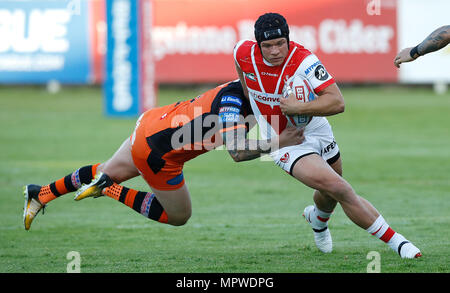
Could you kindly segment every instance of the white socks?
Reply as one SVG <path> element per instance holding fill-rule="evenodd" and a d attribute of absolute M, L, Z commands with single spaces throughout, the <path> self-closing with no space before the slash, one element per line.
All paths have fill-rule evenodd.
<path fill-rule="evenodd" d="M 315 204 L 314 207 L 314 208 L 310 215 L 310 219 L 309 220 L 314 228 L 317 229 L 322 229 L 326 227 L 327 226 L 327 222 L 329 219 L 332 213 L 332 212 L 329 213 L 319 210 Z"/>
<path fill-rule="evenodd" d="M 389 247 L 397 253 L 403 258 L 416 258 L 421 256 L 420 250 L 411 243 L 402 235 L 398 233 L 391 229 L 382 216 L 380 215 L 370 227 L 366 231 L 380 239 L 389 245 Z"/>

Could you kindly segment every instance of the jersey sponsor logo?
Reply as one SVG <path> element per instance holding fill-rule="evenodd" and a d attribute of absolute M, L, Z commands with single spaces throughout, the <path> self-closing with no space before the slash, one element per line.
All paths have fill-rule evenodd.
<path fill-rule="evenodd" d="M 242 106 L 242 102 L 240 98 L 233 96 L 223 96 L 221 100 L 221 103 L 229 103 L 234 104 L 240 106 Z"/>
<path fill-rule="evenodd" d="M 255 91 L 251 91 L 249 90 L 250 97 L 259 102 L 266 104 L 275 105 L 279 105 L 280 99 L 279 95 L 278 95 L 263 93 Z"/>
<path fill-rule="evenodd" d="M 261 72 L 261 75 L 274 77 L 278 77 L 278 74 L 274 73 L 266 72 Z"/>
<path fill-rule="evenodd" d="M 239 118 L 240 118 L 239 114 L 227 112 L 223 113 L 220 113 L 219 116 L 220 122 L 239 122 Z"/>
<path fill-rule="evenodd" d="M 335 148 L 337 143 L 335 142 L 337 141 L 333 141 L 333 142 L 326 146 L 322 151 L 324 154 L 329 152 Z"/>
<path fill-rule="evenodd" d="M 219 113 L 235 113 L 239 114 L 240 113 L 240 109 L 236 107 L 228 106 L 224 106 L 226 107 L 222 107 L 219 109 Z"/>
<path fill-rule="evenodd" d="M 255 77 L 254 73 L 244 73 L 245 77 L 253 81 L 256 81 L 256 77 Z"/>
<path fill-rule="evenodd" d="M 321 65 L 317 66 L 315 73 L 316 78 L 322 81 L 323 81 L 329 78 L 327 77 L 329 76 L 325 68 Z"/>
<path fill-rule="evenodd" d="M 288 163 L 289 161 L 290 156 L 288 152 L 284 154 L 280 159 L 281 162 L 284 163 Z"/>
<path fill-rule="evenodd" d="M 297 100 L 302 101 L 300 102 L 305 102 L 305 93 L 304 86 L 296 86 L 295 88 L 295 92 Z"/>
<path fill-rule="evenodd" d="M 304 73 L 306 74 L 304 75 L 308 75 L 314 68 L 320 64 L 322 63 L 319 61 L 317 61 L 311 65 L 306 69 Z"/>

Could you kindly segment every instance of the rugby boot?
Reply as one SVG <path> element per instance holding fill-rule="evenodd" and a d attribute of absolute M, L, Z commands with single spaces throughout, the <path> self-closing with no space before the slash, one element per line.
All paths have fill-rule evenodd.
<path fill-rule="evenodd" d="M 24 224 L 25 230 L 29 230 L 32 222 L 39 212 L 42 210 L 44 214 L 45 205 L 40 202 L 38 195 L 42 186 L 31 184 L 24 187 L 24 193 L 25 199 L 23 217 Z"/>
<path fill-rule="evenodd" d="M 397 233 L 398 237 L 395 239 L 395 243 L 388 243 L 394 251 L 397 250 L 397 252 L 400 256 L 401 258 L 412 259 L 421 257 L 422 255 L 421 251 L 414 245 L 409 241 L 402 235 Z"/>
<path fill-rule="evenodd" d="M 110 186 L 114 183 L 110 178 L 109 176 L 101 172 L 95 176 L 95 178 L 88 184 L 83 184 L 81 188 L 77 190 L 74 200 L 78 201 L 84 199 L 88 197 L 92 197 L 96 198 L 102 196 L 103 196 L 102 192 L 104 188 L 106 188 Z"/>

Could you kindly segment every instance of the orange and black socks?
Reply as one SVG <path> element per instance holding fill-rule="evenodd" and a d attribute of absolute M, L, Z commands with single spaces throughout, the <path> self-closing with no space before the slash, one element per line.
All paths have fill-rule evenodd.
<path fill-rule="evenodd" d="M 139 191 L 125 187 L 115 183 L 108 187 L 103 189 L 102 194 L 112 198 L 121 202 L 131 208 L 137 212 L 150 219 L 157 221 L 161 223 L 167 223 L 168 220 L 166 212 L 153 193 Z"/>
<path fill-rule="evenodd" d="M 46 204 L 62 195 L 78 190 L 82 184 L 89 184 L 95 176 L 97 168 L 100 164 L 91 165 L 82 167 L 70 174 L 56 181 L 42 187 L 38 195 L 39 199 L 42 204 Z"/>

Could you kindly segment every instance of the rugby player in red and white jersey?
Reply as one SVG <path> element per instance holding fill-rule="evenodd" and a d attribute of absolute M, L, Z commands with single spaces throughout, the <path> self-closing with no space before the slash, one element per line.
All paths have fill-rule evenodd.
<path fill-rule="evenodd" d="M 416 258 L 421 256 L 421 251 L 403 236 L 392 229 L 372 204 L 357 194 L 352 187 L 342 176 L 342 164 L 339 150 L 330 125 L 325 117 L 344 112 L 344 101 L 341 93 L 332 76 L 327 71 L 317 56 L 299 44 L 289 40 L 289 28 L 284 17 L 276 13 L 266 13 L 258 18 L 255 24 L 255 41 L 243 40 L 237 43 L 234 50 L 235 65 L 246 95 L 249 100 L 259 125 L 262 138 L 271 138 L 278 135 L 287 127 L 287 119 L 283 114 L 291 115 L 298 114 L 314 117 L 304 129 L 305 140 L 302 144 L 282 148 L 270 154 L 277 165 L 301 182 L 314 189 L 314 204 L 305 208 L 303 214 L 308 223 L 312 226 L 316 245 L 323 253 L 332 252 L 332 239 L 327 223 L 335 207 L 339 202 L 347 216 L 357 225 L 386 243 L 403 258 Z M 310 102 L 301 104 L 292 94 L 286 99 L 282 98 L 286 80 L 294 75 L 300 75 L 309 81 L 318 97 Z"/>

